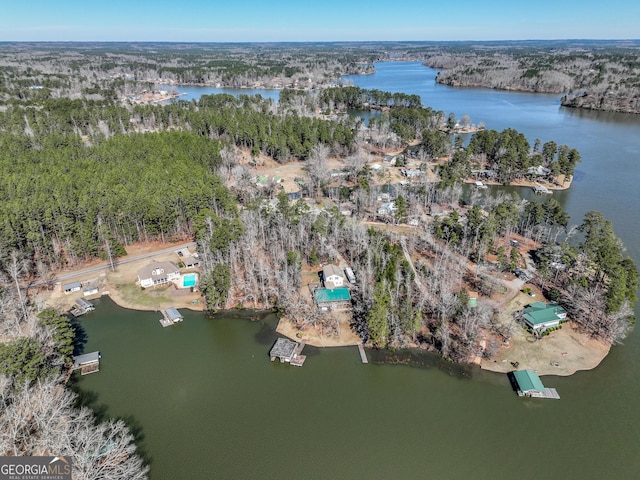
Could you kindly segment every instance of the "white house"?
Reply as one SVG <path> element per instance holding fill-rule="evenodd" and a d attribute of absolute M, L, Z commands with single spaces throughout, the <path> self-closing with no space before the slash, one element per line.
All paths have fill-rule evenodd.
<path fill-rule="evenodd" d="M 397 209 L 395 202 L 391 201 L 383 204 L 379 207 L 378 208 L 377 213 L 380 215 L 392 215 Z"/>
<path fill-rule="evenodd" d="M 344 278 L 342 270 L 338 267 L 332 264 L 323 266 L 323 275 L 325 288 L 329 289 L 333 289 L 344 285 Z"/>
<path fill-rule="evenodd" d="M 180 272 L 178 267 L 172 262 L 153 262 L 148 265 L 138 270 L 138 279 L 140 286 L 145 288 L 153 286 L 163 285 L 174 281 L 180 279 Z"/>

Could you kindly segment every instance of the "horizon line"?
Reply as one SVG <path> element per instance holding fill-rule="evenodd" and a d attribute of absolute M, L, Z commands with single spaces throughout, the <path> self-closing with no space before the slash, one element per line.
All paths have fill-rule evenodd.
<path fill-rule="evenodd" d="M 477 39 L 447 40 L 332 40 L 219 40 L 208 41 L 202 40 L 0 40 L 0 43 L 59 43 L 63 44 L 82 43 L 145 43 L 188 44 L 295 44 L 332 43 L 350 43 L 354 44 L 363 43 L 468 43 L 472 42 L 479 43 L 513 42 L 575 42 L 579 41 L 600 42 L 640 42 L 640 38 L 553 38 L 537 39 L 533 38 L 523 39 Z"/>

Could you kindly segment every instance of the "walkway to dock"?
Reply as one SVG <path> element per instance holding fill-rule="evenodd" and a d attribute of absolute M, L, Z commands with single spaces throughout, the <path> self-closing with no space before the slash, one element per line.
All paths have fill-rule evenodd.
<path fill-rule="evenodd" d="M 366 356 L 366 352 L 365 351 L 362 343 L 361 343 L 357 345 L 359 346 L 358 347 L 361 358 L 363 364 L 368 364 L 368 360 Z"/>
<path fill-rule="evenodd" d="M 307 342 L 303 341 L 302 342 L 298 344 L 294 351 L 293 355 L 290 361 L 290 364 L 296 366 L 302 366 L 305 360 L 306 360 L 306 356 L 301 354 L 303 349 Z"/>

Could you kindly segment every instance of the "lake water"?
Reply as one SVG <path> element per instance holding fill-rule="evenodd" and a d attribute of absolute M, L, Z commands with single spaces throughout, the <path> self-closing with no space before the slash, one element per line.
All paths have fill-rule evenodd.
<path fill-rule="evenodd" d="M 273 317 L 246 312 L 222 314 L 211 320 L 200 314 L 185 312 L 185 322 L 163 330 L 158 321 L 160 314 L 124 310 L 105 299 L 96 302 L 96 311 L 81 318 L 88 340 L 86 351 L 102 351 L 101 372 L 81 378 L 76 384 L 97 409 L 108 415 L 126 417 L 142 434 L 141 446 L 151 461 L 151 479 L 270 478 L 339 479 L 369 478 L 484 479 L 630 479 L 639 477 L 640 414 L 637 408 L 640 391 L 640 335 L 637 330 L 596 369 L 566 377 L 543 377 L 545 385 L 557 388 L 562 400 L 519 399 L 511 389 L 506 376 L 446 363 L 433 355 L 397 352 L 406 365 L 361 364 L 356 348 L 320 349 L 304 348 L 308 357 L 302 369 L 270 362 L 267 354 L 275 339 Z M 554 194 L 565 206 L 577 224 L 587 210 L 603 211 L 640 265 L 640 229 L 637 213 L 640 207 L 640 117 L 577 111 L 561 108 L 555 96 L 444 87 L 434 84 L 435 72 L 416 63 L 392 63 L 379 64 L 375 75 L 351 78 L 357 86 L 420 94 L 425 105 L 486 123 L 487 129 L 517 128 L 530 139 L 553 140 L 579 149 L 583 157 L 571 190 Z"/>

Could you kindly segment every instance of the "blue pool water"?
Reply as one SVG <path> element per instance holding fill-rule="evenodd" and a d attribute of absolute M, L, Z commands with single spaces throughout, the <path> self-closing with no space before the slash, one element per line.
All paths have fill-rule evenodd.
<path fill-rule="evenodd" d="M 192 273 L 194 274 L 188 274 L 183 276 L 183 287 L 191 287 L 196 285 L 197 277 L 197 273 Z"/>

